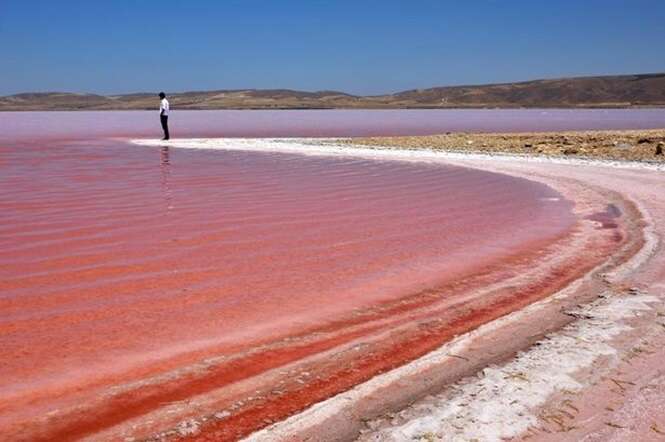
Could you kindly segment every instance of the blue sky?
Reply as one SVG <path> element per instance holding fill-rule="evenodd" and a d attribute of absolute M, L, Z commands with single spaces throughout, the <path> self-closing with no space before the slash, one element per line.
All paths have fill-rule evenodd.
<path fill-rule="evenodd" d="M 29 91 L 61 91 L 111 93 L 164 90 L 169 91 L 251 88 L 333 89 L 362 94 L 378 94 L 413 88 L 443 85 L 490 83 L 567 76 L 665 71 L 665 0 L 468 0 L 464 1 L 318 0 L 244 0 L 136 1 L 0 0 L 0 95 Z"/>

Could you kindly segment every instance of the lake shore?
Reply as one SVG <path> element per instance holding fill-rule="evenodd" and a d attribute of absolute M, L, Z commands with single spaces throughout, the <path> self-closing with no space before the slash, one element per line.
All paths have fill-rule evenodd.
<path fill-rule="evenodd" d="M 449 132 L 445 134 L 428 136 L 382 137 L 368 137 L 338 140 L 340 143 L 375 147 L 405 149 L 422 149 L 495 154 L 512 154 L 534 156 L 599 159 L 629 161 L 640 161 L 665 163 L 665 129 L 652 130 L 571 131 L 554 132 L 496 133 L 469 133 Z"/>
<path fill-rule="evenodd" d="M 522 440 L 655 440 L 663 435 L 665 380 L 659 370 L 665 362 L 664 316 L 665 260 L 661 240 L 665 235 L 665 196 L 658 190 L 663 178 L 662 166 L 633 162 L 586 161 L 566 158 L 545 161 L 533 156 L 485 155 L 438 152 L 451 163 L 529 178 L 546 183 L 563 193 L 571 183 L 596 189 L 606 198 L 609 192 L 632 204 L 635 210 L 625 221 L 632 221 L 634 238 L 641 246 L 624 255 L 614 254 L 601 266 L 554 295 L 463 335 L 424 357 L 371 380 L 287 420 L 253 435 L 249 441 L 339 440 L 384 441 L 415 440 L 499 440 L 506 437 Z M 399 150 L 398 140 L 393 138 L 391 147 Z M 359 147 L 354 140 L 346 140 L 347 145 Z M 420 142 L 427 137 L 408 137 Z M 335 436 L 324 429 L 335 428 Z"/>
<path fill-rule="evenodd" d="M 552 286 L 520 307 L 513 306 L 495 319 L 453 336 L 446 344 L 413 361 L 372 378 L 248 437 L 248 441 L 355 440 L 450 440 L 450 436 L 493 440 L 502 437 L 535 437 L 539 440 L 564 440 L 575 430 L 580 437 L 647 437 L 659 434 L 660 402 L 650 399 L 654 406 L 645 412 L 637 409 L 649 387 L 656 398 L 665 387 L 657 371 L 665 359 L 661 329 L 664 256 L 659 245 L 665 229 L 659 222 L 665 215 L 665 198 L 657 192 L 662 179 L 663 162 L 617 161 L 610 158 L 576 159 L 559 156 L 513 155 L 503 152 L 466 152 L 408 147 L 354 144 L 354 140 L 267 140 L 258 145 L 249 141 L 202 139 L 172 141 L 175 146 L 199 149 L 251 149 L 267 151 L 299 152 L 311 155 L 359 156 L 408 161 L 440 162 L 522 177 L 546 184 L 575 202 L 579 219 L 592 222 L 576 238 L 583 242 L 618 228 L 621 245 L 611 250 L 578 243 L 576 247 L 557 248 L 550 256 L 554 261 L 542 257 L 529 261 L 538 271 L 525 275 L 526 282 L 537 283 L 538 275 L 551 274 L 553 262 L 570 262 L 579 271 L 581 263 L 594 264 L 552 291 Z M 209 422 L 187 437 L 196 440 L 213 440 L 234 424 Z M 615 211 L 614 206 L 622 214 L 614 223 L 605 218 Z M 510 285 L 511 291 L 519 297 L 525 286 Z M 612 389 L 620 389 L 617 399 L 606 400 Z M 642 364 L 643 370 L 632 370 L 629 364 Z M 496 421 L 483 415 L 494 409 Z M 590 249 L 598 252 L 594 260 L 587 254 Z M 631 398 L 621 405 L 619 396 Z M 456 419 L 445 418 L 454 412 Z"/>

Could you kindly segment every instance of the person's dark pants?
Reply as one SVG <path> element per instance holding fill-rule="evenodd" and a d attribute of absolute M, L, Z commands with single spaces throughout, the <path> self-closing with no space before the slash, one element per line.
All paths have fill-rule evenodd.
<path fill-rule="evenodd" d="M 164 139 L 170 139 L 168 124 L 168 116 L 164 115 L 160 115 L 160 119 L 162 128 L 164 132 Z"/>

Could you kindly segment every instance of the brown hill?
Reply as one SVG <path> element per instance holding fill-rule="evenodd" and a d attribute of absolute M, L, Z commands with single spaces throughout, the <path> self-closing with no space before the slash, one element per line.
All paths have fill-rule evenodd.
<path fill-rule="evenodd" d="M 47 92 L 45 93 L 23 93 L 4 97 L 0 97 L 0 110 L 71 110 L 100 108 L 108 105 L 112 103 L 111 99 L 107 97 L 99 95 L 56 92 Z"/>
<path fill-rule="evenodd" d="M 651 74 L 566 78 L 499 84 L 440 87 L 413 90 L 378 96 L 357 96 L 335 91 L 306 92 L 284 89 L 262 90 L 232 90 L 198 91 L 168 94 L 172 107 L 179 109 L 223 109 L 382 108 L 535 107 L 604 107 L 665 106 L 665 73 Z M 156 93 L 140 93 L 109 96 L 55 92 L 48 93 L 26 93 L 0 97 L 0 110 L 66 110 L 155 109 Z"/>
<path fill-rule="evenodd" d="M 387 98 L 389 100 L 402 100 L 408 103 L 420 103 L 430 105 L 438 102 L 449 105 L 472 106 L 476 105 L 542 107 L 610 106 L 665 105 L 665 73 L 651 74 L 620 76 L 586 77 L 528 81 L 529 82 L 467 86 L 443 87 L 401 92 Z"/>

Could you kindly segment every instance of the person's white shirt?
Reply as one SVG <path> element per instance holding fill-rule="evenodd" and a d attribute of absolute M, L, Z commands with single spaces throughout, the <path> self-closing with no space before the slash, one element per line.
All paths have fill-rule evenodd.
<path fill-rule="evenodd" d="M 165 98 L 164 97 L 161 101 L 160 106 L 160 115 L 168 116 L 169 114 L 169 103 L 167 99 Z"/>

